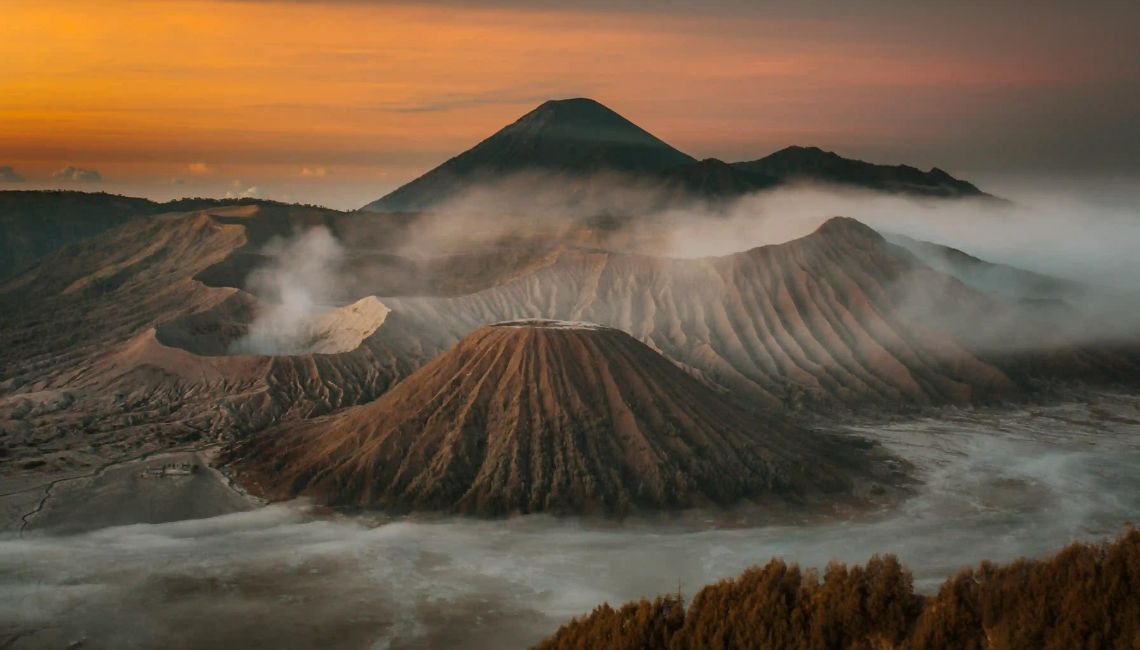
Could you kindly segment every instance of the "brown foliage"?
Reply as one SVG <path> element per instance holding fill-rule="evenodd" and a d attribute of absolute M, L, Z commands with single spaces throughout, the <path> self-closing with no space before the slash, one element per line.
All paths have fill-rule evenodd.
<path fill-rule="evenodd" d="M 1003 567 L 987 562 L 949 578 L 934 597 L 914 594 L 912 576 L 893 556 L 874 556 L 863 566 L 828 565 L 822 577 L 778 559 L 699 590 L 686 611 L 679 597 L 670 596 L 628 604 L 616 610 L 606 604 L 560 628 L 555 635 L 535 647 L 544 650 L 594 648 L 649 650 L 755 648 L 821 650 L 825 649 L 884 650 L 984 649 L 991 650 L 1106 648 L 1123 650 L 1140 648 L 1140 532 L 1131 529 L 1110 545 L 1073 544 L 1046 560 L 1019 560 Z"/>

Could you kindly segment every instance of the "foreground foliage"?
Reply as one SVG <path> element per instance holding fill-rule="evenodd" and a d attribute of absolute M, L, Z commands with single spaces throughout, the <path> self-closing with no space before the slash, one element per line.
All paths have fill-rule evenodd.
<path fill-rule="evenodd" d="M 914 593 L 911 573 L 893 556 L 874 556 L 863 566 L 828 565 L 822 576 L 778 559 L 699 590 L 686 611 L 680 596 L 666 596 L 613 608 L 606 604 L 560 628 L 554 636 L 536 646 L 542 650 L 602 648 L 631 649 L 773 648 L 818 650 L 836 648 L 866 650 L 951 648 L 964 650 L 1109 648 L 1123 650 L 1140 648 L 1140 532 L 1131 529 L 1110 545 L 1073 544 L 1046 560 L 1019 560 L 1003 567 L 986 562 L 950 577 L 933 597 Z"/>

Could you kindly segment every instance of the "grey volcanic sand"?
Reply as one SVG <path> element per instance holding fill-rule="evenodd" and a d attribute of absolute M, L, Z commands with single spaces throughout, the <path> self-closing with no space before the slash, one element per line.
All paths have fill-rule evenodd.
<path fill-rule="evenodd" d="M 211 517 L 255 508 L 253 500 L 233 490 L 224 476 L 208 466 L 214 454 L 206 452 L 175 452 L 152 455 L 145 460 L 111 465 L 91 477 L 58 482 L 36 515 L 27 518 L 26 530 L 42 529 L 54 533 L 77 533 L 111 526 L 141 523 L 159 523 Z M 188 462 L 198 467 L 198 471 L 185 476 L 146 477 L 144 470 Z"/>
<path fill-rule="evenodd" d="M 639 520 L 610 525 L 537 516 L 501 521 L 454 519 L 384 521 L 323 515 L 295 503 L 193 521 L 125 526 L 68 536 L 38 532 L 0 538 L 0 645 L 11 648 L 58 647 L 83 640 L 82 648 L 221 647 L 309 648 L 519 647 L 548 635 L 564 620 L 601 604 L 683 589 L 690 595 L 700 585 L 777 555 L 817 567 L 833 558 L 859 563 L 875 552 L 897 553 L 915 572 L 919 588 L 930 590 L 956 568 L 987 558 L 1000 560 L 1048 554 L 1071 540 L 1113 537 L 1140 509 L 1140 397 L 1102 396 L 1092 406 L 1072 405 L 1015 411 L 944 412 L 940 418 L 858 428 L 912 461 L 924 483 L 916 496 L 895 510 L 849 521 L 725 528 L 723 513 L 690 513 L 667 522 Z"/>

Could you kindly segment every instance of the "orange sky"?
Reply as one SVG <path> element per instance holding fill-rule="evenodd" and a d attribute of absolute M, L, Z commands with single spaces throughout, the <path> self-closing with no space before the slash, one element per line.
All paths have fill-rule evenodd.
<path fill-rule="evenodd" d="M 348 207 L 361 204 L 477 142 L 549 97 L 593 96 L 689 154 L 733 160 L 755 158 L 788 144 L 815 144 L 874 159 L 972 171 L 1047 155 L 1059 156 L 1124 120 L 1137 104 L 1136 48 L 1120 21 L 1136 12 L 1070 15 L 1049 6 L 1031 15 L 908 11 L 905 3 L 866 4 L 874 11 L 778 13 L 752 7 L 757 3 L 714 3 L 699 13 L 632 4 L 620 12 L 592 4 L 572 10 L 538 9 L 511 1 L 484 8 L 445 3 L 409 6 L 380 2 L 44 1 L 5 0 L 0 28 L 0 162 L 28 180 L 2 187 L 58 185 L 51 174 L 68 165 L 98 170 L 106 180 L 92 187 L 161 197 L 246 191 Z M 1134 158 L 1107 145 L 1082 153 L 1096 164 L 1131 165 Z M 1074 133 L 1053 143 L 1049 125 L 1072 128 Z"/>

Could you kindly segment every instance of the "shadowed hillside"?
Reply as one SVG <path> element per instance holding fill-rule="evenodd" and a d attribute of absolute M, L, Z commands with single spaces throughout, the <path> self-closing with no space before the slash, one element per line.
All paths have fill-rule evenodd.
<path fill-rule="evenodd" d="M 812 181 L 851 186 L 880 191 L 944 198 L 969 197 L 991 197 L 970 183 L 956 178 L 937 167 L 925 172 L 909 165 L 882 165 L 842 157 L 835 153 L 814 147 L 791 146 L 754 161 L 734 163 L 734 168 L 757 174 L 762 174 L 784 181 Z"/>
<path fill-rule="evenodd" d="M 273 204 L 273 202 L 250 199 L 225 200 L 202 198 L 187 198 L 161 203 L 145 199 L 108 194 L 71 191 L 0 191 L 0 281 L 26 269 L 50 253 L 69 244 L 78 242 L 121 225 L 134 218 L 169 212 L 178 212 L 229 205 Z"/>

